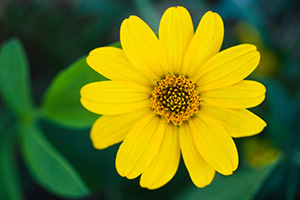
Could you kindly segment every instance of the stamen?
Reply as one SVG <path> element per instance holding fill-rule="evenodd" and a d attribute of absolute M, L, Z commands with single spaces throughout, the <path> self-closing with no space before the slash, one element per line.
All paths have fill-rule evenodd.
<path fill-rule="evenodd" d="M 195 88 L 193 81 L 189 79 L 187 79 L 183 76 L 178 76 L 167 75 L 164 79 L 157 81 L 155 86 L 152 92 L 152 96 L 150 100 L 150 106 L 154 111 L 158 115 L 162 116 L 165 122 L 171 122 L 175 125 L 181 125 L 183 122 L 188 120 L 195 113 L 199 111 L 201 101 L 199 93 Z"/>

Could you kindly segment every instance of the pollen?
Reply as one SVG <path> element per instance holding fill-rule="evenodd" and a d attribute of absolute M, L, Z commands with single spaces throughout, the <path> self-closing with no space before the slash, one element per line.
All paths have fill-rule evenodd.
<path fill-rule="evenodd" d="M 195 85 L 192 80 L 188 79 L 183 76 L 179 76 L 167 75 L 164 79 L 156 81 L 156 84 L 152 92 L 152 96 L 150 100 L 150 106 L 154 111 L 158 115 L 162 117 L 166 123 L 172 122 L 175 125 L 181 125 L 183 122 L 188 120 L 195 113 L 199 111 L 200 107 L 201 101 L 199 92 L 195 89 Z"/>

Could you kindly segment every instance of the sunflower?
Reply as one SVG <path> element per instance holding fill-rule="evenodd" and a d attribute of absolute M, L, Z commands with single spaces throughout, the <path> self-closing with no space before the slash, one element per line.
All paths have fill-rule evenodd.
<path fill-rule="evenodd" d="M 92 50 L 87 58 L 87 64 L 97 72 L 107 77 L 110 81 L 95 82 L 85 85 L 81 90 L 81 104 L 90 111 L 102 115 L 94 123 L 91 130 L 91 139 L 95 148 L 103 149 L 122 141 L 118 150 L 115 163 L 117 171 L 121 176 L 133 179 L 141 175 L 140 182 L 141 187 L 152 189 L 161 187 L 171 180 L 177 170 L 181 154 L 193 183 L 198 187 L 204 187 L 211 183 L 216 172 L 225 175 L 231 175 L 238 167 L 238 153 L 232 137 L 242 137 L 249 136 L 259 133 L 267 125 L 264 121 L 246 109 L 258 105 L 264 100 L 266 90 L 264 86 L 256 81 L 244 80 L 257 66 L 260 60 L 260 55 L 255 46 L 250 44 L 238 45 L 219 52 L 222 44 L 224 33 L 224 26 L 221 17 L 216 13 L 209 11 L 203 16 L 195 32 L 189 12 L 183 7 L 169 7 L 163 15 L 160 22 L 158 37 L 145 22 L 136 16 L 131 16 L 123 21 L 120 30 L 120 41 L 123 49 L 112 47 L 103 47 Z"/>

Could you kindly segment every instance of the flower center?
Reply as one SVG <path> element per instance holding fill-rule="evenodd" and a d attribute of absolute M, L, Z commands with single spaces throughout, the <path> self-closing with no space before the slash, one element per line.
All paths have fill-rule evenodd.
<path fill-rule="evenodd" d="M 200 97 L 199 92 L 195 90 L 195 86 L 191 79 L 187 79 L 183 76 L 177 76 L 167 75 L 164 79 L 157 81 L 155 86 L 152 92 L 152 96 L 150 100 L 150 106 L 154 111 L 158 115 L 162 116 L 165 122 L 171 122 L 175 125 L 181 125 L 183 122 L 188 120 L 193 114 L 199 110 L 201 101 Z"/>

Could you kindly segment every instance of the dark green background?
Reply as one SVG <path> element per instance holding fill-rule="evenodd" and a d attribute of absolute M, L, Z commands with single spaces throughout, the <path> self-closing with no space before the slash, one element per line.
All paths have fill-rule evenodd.
<path fill-rule="evenodd" d="M 41 134 L 54 148 L 78 173 L 90 191 L 86 197 L 74 195 L 83 199 L 285 199 L 300 199 L 299 171 L 300 167 L 300 64 L 300 2 L 296 0 L 214 0 L 164 1 L 136 0 L 129 1 L 103 0 L 0 0 L 0 45 L 12 38 L 19 38 L 12 41 L 12 48 L 22 44 L 28 58 L 29 71 L 23 72 L 18 71 L 20 63 L 12 63 L 17 67 L 0 71 L 2 93 L 0 104 L 0 198 L 7 194 L 13 199 L 55 199 L 74 198 L 69 195 L 63 195 L 36 181 L 28 170 L 29 159 L 34 167 L 52 162 L 47 159 L 36 164 L 32 156 L 36 151 L 26 153 L 24 145 L 34 146 L 31 140 L 19 136 L 20 132 L 33 134 L 35 139 Z M 222 49 L 242 43 L 252 43 L 257 45 L 262 57 L 260 66 L 250 78 L 264 83 L 267 88 L 266 100 L 262 105 L 252 110 L 264 119 L 268 125 L 262 133 L 252 138 L 235 139 L 241 160 L 239 170 L 231 176 L 225 177 L 217 174 L 213 184 L 203 189 L 196 188 L 191 181 L 182 161 L 176 176 L 165 186 L 153 192 L 139 187 L 138 179 L 128 180 L 119 176 L 114 168 L 114 161 L 118 145 L 100 151 L 93 148 L 89 138 L 89 129 L 91 121 L 97 117 L 86 112 L 82 119 L 76 117 L 78 102 L 71 100 L 78 98 L 80 85 L 76 84 L 75 80 L 87 81 L 104 80 L 101 76 L 88 70 L 83 58 L 94 48 L 111 44 L 119 40 L 119 28 L 122 21 L 130 15 L 141 16 L 157 33 L 160 17 L 167 8 L 176 5 L 184 6 L 190 11 L 195 28 L 204 13 L 209 10 L 217 12 L 222 16 L 225 24 L 225 36 Z M 33 97 L 24 97 L 28 102 L 7 103 L 4 88 L 14 88 L 22 86 L 18 95 L 25 96 L 22 91 L 30 90 Z M 274 151 L 281 152 L 280 158 L 272 164 L 267 154 Z M 18 110 L 35 110 L 30 113 L 35 117 L 14 113 L 14 107 L 19 106 Z M 77 67 L 86 66 L 86 71 L 73 66 L 67 70 L 65 68 L 76 61 Z M 259 166 L 253 166 L 253 156 L 259 160 Z M 38 146 L 38 159 L 45 156 Z M 23 80 L 21 76 L 27 72 L 30 78 Z M 11 62 L 10 58 L 0 58 L 2 62 Z M 72 91 L 63 98 L 59 99 L 65 91 Z M 34 118 L 38 119 L 33 123 L 26 123 Z M 22 127 L 17 125 L 21 118 Z M 255 142 L 254 148 L 248 141 Z M 31 85 L 26 89 L 28 81 Z M 5 75 L 11 73 L 11 77 Z"/>

